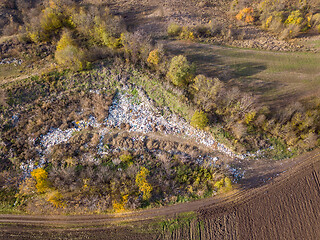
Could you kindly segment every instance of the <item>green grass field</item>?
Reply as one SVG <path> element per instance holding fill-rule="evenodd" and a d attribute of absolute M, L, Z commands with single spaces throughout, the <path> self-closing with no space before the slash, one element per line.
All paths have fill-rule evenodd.
<path fill-rule="evenodd" d="M 172 42 L 167 45 L 170 52 L 177 54 L 185 54 L 189 60 L 195 63 L 198 67 L 197 72 L 213 77 L 218 77 L 231 86 L 238 86 L 246 91 L 251 91 L 260 96 L 261 103 L 269 105 L 278 104 L 285 105 L 289 102 L 320 95 L 320 54 L 308 52 L 276 52 L 257 50 L 252 50 L 192 43 L 180 42 Z"/>

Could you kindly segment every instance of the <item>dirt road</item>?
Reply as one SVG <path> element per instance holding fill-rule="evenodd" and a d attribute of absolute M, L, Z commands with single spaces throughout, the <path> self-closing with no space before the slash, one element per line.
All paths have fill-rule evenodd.
<path fill-rule="evenodd" d="M 259 187 L 247 189 L 239 189 L 226 195 L 160 208 L 120 214 L 73 216 L 32 216 L 10 215 L 0 215 L 1 230 L 0 239 L 18 239 L 11 236 L 19 236 L 22 240 L 25 233 L 29 233 L 25 226 L 31 226 L 33 232 L 51 233 L 58 230 L 49 230 L 51 226 L 67 229 L 71 226 L 77 226 L 77 230 L 71 230 L 75 234 L 80 231 L 79 228 L 87 234 L 91 232 L 101 231 L 102 236 L 94 239 L 103 239 L 111 234 L 110 225 L 125 221 L 139 222 L 153 219 L 160 216 L 174 216 L 179 213 L 193 211 L 198 212 L 200 217 L 197 221 L 201 221 L 204 227 L 196 236 L 184 235 L 184 229 L 177 229 L 178 233 L 169 237 L 165 235 L 158 236 L 159 238 L 178 239 L 197 239 L 202 235 L 201 239 L 317 239 L 320 235 L 320 187 L 319 183 L 320 171 L 320 150 L 315 150 L 296 159 L 292 165 L 280 175 Z M 70 239 L 92 239 L 88 234 L 89 238 L 76 237 L 70 233 Z M 155 237 L 150 233 L 145 235 L 141 233 L 144 239 Z M 120 230 L 123 234 L 128 228 Z M 140 239 L 137 234 L 135 239 Z M 130 236 L 129 232 L 124 236 Z M 305 236 L 305 238 L 298 237 Z"/>

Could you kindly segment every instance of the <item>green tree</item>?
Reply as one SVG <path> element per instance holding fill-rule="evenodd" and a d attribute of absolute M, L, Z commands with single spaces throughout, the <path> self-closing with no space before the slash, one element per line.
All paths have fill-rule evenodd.
<path fill-rule="evenodd" d="M 169 70 L 167 74 L 168 78 L 172 81 L 172 83 L 176 85 L 176 86 L 183 87 L 187 86 L 191 81 L 194 75 L 195 69 L 193 65 L 190 65 L 188 61 L 185 56 L 181 55 L 180 55 L 173 57 L 170 64 Z"/>
<path fill-rule="evenodd" d="M 60 66 L 69 68 L 76 71 L 85 69 L 88 65 L 89 64 L 85 60 L 84 52 L 76 45 L 69 31 L 64 31 L 61 37 L 61 38 L 57 44 L 55 55 L 55 58 L 57 62 Z"/>
<path fill-rule="evenodd" d="M 198 128 L 203 129 L 207 126 L 209 121 L 207 115 L 207 114 L 202 111 L 196 111 L 193 116 L 191 120 L 191 125 L 194 127 Z"/>

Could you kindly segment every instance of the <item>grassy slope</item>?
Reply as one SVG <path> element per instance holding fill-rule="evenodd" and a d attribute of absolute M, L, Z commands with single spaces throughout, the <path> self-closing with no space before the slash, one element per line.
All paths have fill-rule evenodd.
<path fill-rule="evenodd" d="M 245 90 L 252 91 L 261 96 L 261 102 L 271 105 L 276 104 L 284 104 L 304 98 L 312 96 L 319 96 L 320 92 L 320 69 L 319 65 L 320 59 L 320 55 L 315 53 L 306 53 L 298 52 L 292 53 L 252 50 L 206 45 L 202 44 L 178 42 L 169 43 L 169 49 L 174 53 L 182 53 L 187 55 L 189 59 L 197 64 L 199 73 L 204 73 L 213 77 L 219 77 L 232 86 L 236 85 L 241 87 Z M 231 69 L 233 74 L 224 73 Z"/>

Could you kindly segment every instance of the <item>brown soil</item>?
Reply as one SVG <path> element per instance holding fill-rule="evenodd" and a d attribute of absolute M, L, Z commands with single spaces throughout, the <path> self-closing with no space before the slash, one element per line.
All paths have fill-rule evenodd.
<path fill-rule="evenodd" d="M 214 155 L 220 158 L 224 161 L 228 158 L 226 155 L 218 151 L 213 150 L 202 144 L 197 143 L 191 139 L 184 139 L 180 137 L 172 135 L 167 135 L 160 132 L 152 132 L 147 134 L 143 134 L 135 132 L 129 132 L 125 130 L 117 130 L 115 129 L 104 136 L 104 143 L 112 147 L 119 148 L 123 150 L 133 150 L 134 152 L 155 151 L 159 150 L 165 152 L 178 152 L 196 157 L 200 155 L 210 154 L 214 153 Z M 138 138 L 144 137 L 144 141 Z M 132 138 L 138 139 L 134 142 Z"/>
<path fill-rule="evenodd" d="M 134 30 L 140 30 L 157 35 L 165 32 L 168 23 L 173 22 L 183 25 L 194 25 L 207 23 L 214 18 L 217 21 L 226 25 L 230 24 L 230 20 L 226 17 L 226 13 L 229 9 L 230 0 L 222 1 L 187 1 L 175 0 L 155 1 L 157 0 L 136 1 L 116 0 L 118 1 L 110 0 L 108 4 L 111 10 L 116 14 L 121 14 L 128 25 L 130 30 L 134 28 Z"/>
<path fill-rule="evenodd" d="M 234 191 L 225 195 L 157 209 L 152 209 L 122 214 L 75 216 L 34 216 L 0 215 L 1 228 L 0 239 L 27 239 L 31 236 L 35 236 L 39 239 L 65 239 L 66 235 L 70 239 L 103 239 L 107 237 L 117 236 L 113 239 L 155 239 L 158 233 L 135 232 L 131 225 L 115 228 L 106 224 L 116 223 L 122 220 L 129 221 L 137 221 L 140 225 L 142 220 L 163 216 L 171 217 L 179 213 L 193 211 L 199 212 L 199 218 L 190 222 L 188 227 L 177 228 L 172 232 L 167 231 L 158 235 L 158 239 L 288 239 L 319 239 L 320 235 L 319 225 L 320 197 L 319 175 L 320 171 L 320 149 L 296 158 L 292 164 L 287 165 L 287 171 L 266 184 L 259 187 Z M 79 229 L 69 229 L 72 225 L 77 226 Z M 65 226 L 60 231 L 57 226 Z M 80 226 L 88 228 L 80 230 Z M 99 228 L 89 228 L 93 225 Z"/>
<path fill-rule="evenodd" d="M 235 19 L 235 13 L 230 13 L 231 0 L 215 1 L 211 0 L 193 1 L 169 0 L 162 1 L 150 0 L 139 1 L 113 0 L 109 0 L 108 5 L 114 14 L 122 16 L 127 26 L 129 31 L 137 31 L 144 33 L 157 39 L 167 38 L 167 28 L 170 23 L 176 23 L 182 26 L 197 26 L 209 23 L 211 21 L 228 31 L 233 33 L 229 36 L 228 34 L 224 36 L 217 36 L 204 40 L 211 43 L 221 45 L 226 45 L 243 48 L 249 48 L 279 51 L 293 51 L 316 50 L 312 47 L 305 47 L 304 44 L 307 41 L 288 41 L 279 40 L 277 37 L 255 25 L 248 25 L 241 23 Z"/>

